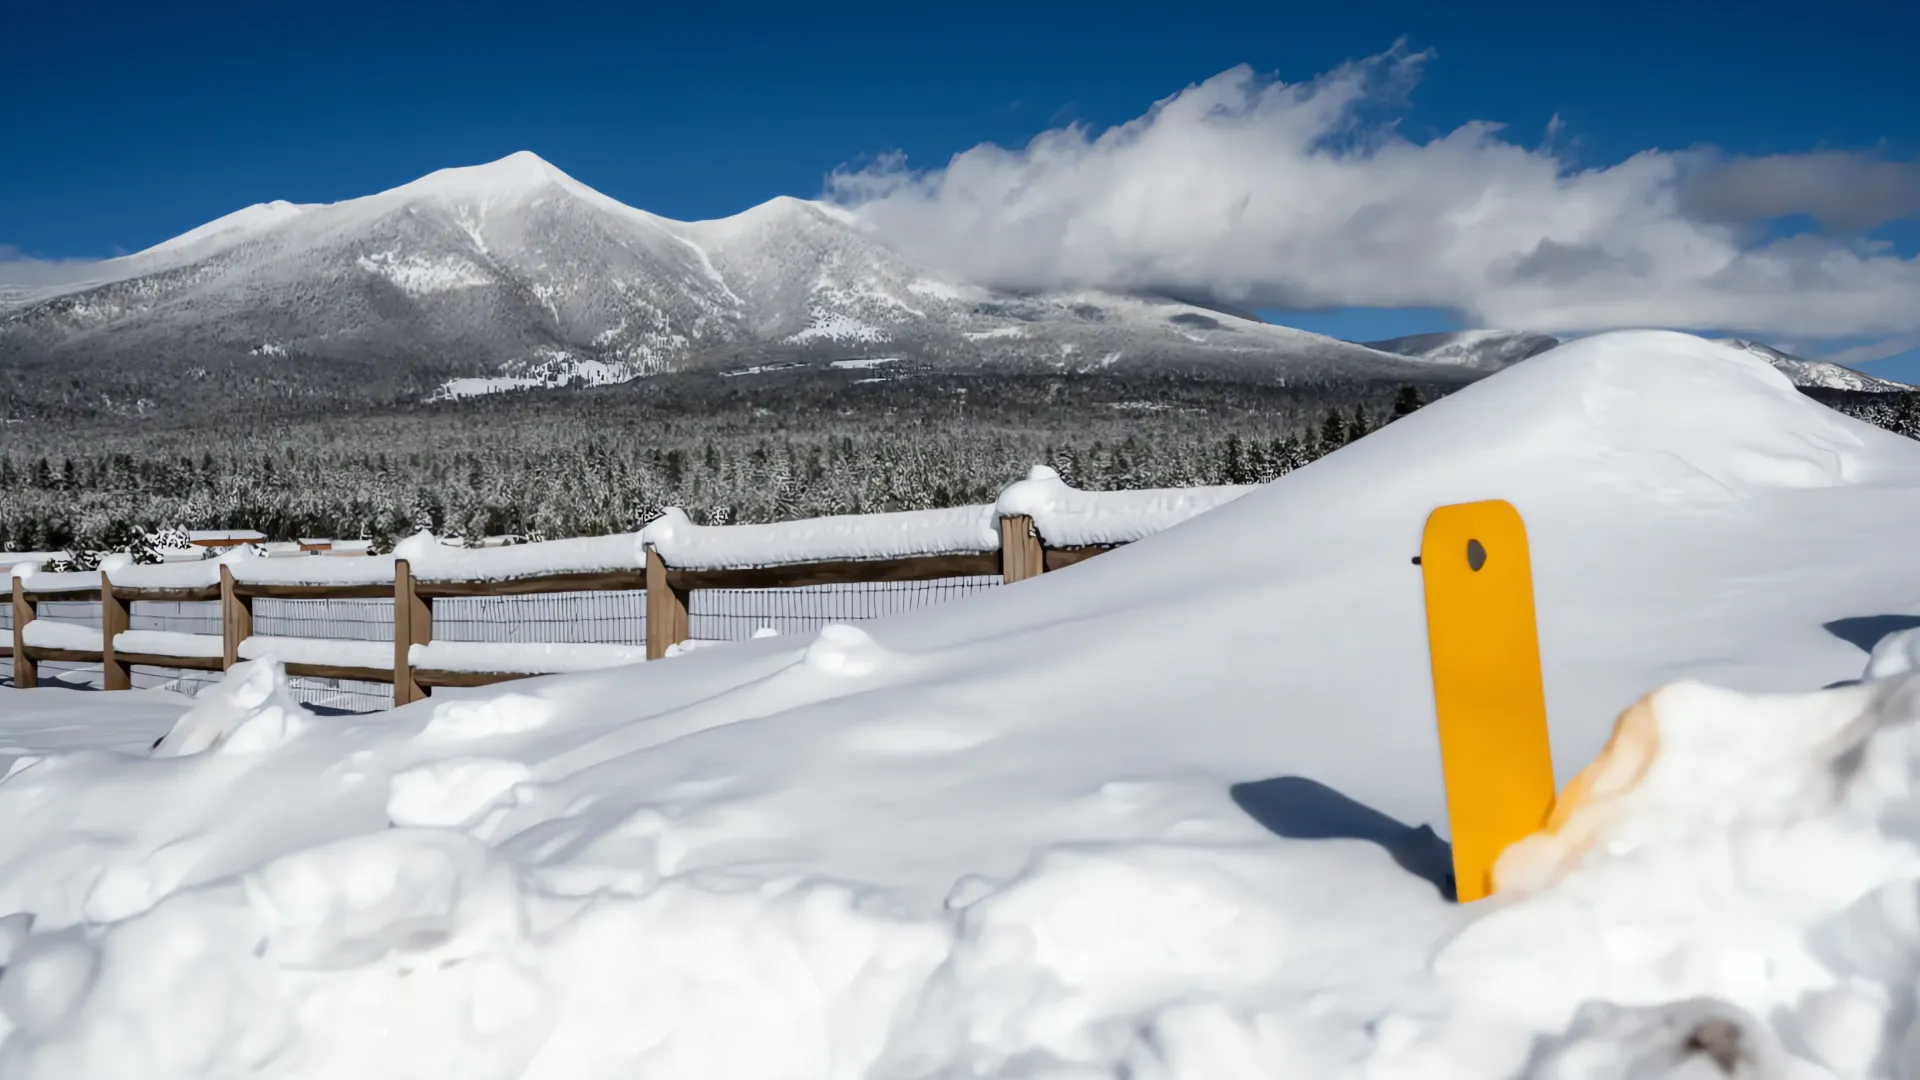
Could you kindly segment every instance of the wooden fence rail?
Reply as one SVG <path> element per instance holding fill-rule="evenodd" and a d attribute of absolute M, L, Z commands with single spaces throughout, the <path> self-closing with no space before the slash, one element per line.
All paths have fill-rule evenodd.
<path fill-rule="evenodd" d="M 1081 561 L 1111 547 L 1047 548 L 1029 516 L 1006 516 L 999 519 L 1001 544 L 999 552 L 937 554 L 902 558 L 830 561 L 723 569 L 671 567 L 649 547 L 643 568 L 492 580 L 418 580 L 406 559 L 396 559 L 392 583 L 276 584 L 236 580 L 230 565 L 221 565 L 218 586 L 163 588 L 116 585 L 103 570 L 99 588 L 35 591 L 29 577 L 12 576 L 12 658 L 14 687 L 31 688 L 38 684 L 38 665 L 45 662 L 100 663 L 106 690 L 130 689 L 133 665 L 221 672 L 241 662 L 244 642 L 253 637 L 255 600 L 393 599 L 392 665 L 367 666 L 300 661 L 283 663 L 288 675 L 391 683 L 396 706 L 423 699 L 435 687 L 478 686 L 532 676 L 538 672 L 437 670 L 413 665 L 412 648 L 433 642 L 433 599 L 609 591 L 645 592 L 646 659 L 663 659 L 673 645 L 689 640 L 691 594 L 707 589 L 754 590 L 854 584 L 917 582 L 998 575 L 1008 585 Z M 218 602 L 221 626 L 219 655 L 183 656 L 123 649 L 117 643 L 131 627 L 131 604 L 153 602 Z M 80 648 L 76 635 L 62 633 L 58 644 L 29 644 L 42 602 L 100 602 L 102 615 L 98 644 Z"/>

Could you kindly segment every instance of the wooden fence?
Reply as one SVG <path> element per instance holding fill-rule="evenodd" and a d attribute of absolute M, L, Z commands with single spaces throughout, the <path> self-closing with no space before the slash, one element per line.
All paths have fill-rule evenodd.
<path fill-rule="evenodd" d="M 432 688 L 481 686 L 543 673 L 531 671 L 438 670 L 413 666 L 412 649 L 433 642 L 433 599 L 606 591 L 645 591 L 646 659 L 659 659 L 689 637 L 691 594 L 705 589 L 758 590 L 830 585 L 917 582 L 996 575 L 1009 585 L 1084 560 L 1118 544 L 1048 547 L 1028 515 L 1000 516 L 1000 550 L 716 569 L 672 567 L 649 548 L 642 568 L 494 580 L 417 580 L 406 559 L 395 559 L 392 583 L 280 584 L 237 580 L 228 564 L 220 566 L 219 585 L 158 588 L 115 584 L 104 570 L 98 587 L 34 590 L 31 577 L 12 576 L 12 656 L 14 687 L 29 688 L 38 684 L 38 665 L 45 662 L 101 664 L 106 690 L 131 689 L 131 668 L 137 665 L 181 670 L 223 671 L 240 662 L 243 643 L 253 635 L 255 600 L 393 599 L 392 665 L 285 662 L 288 675 L 392 684 L 395 706 L 425 698 Z M 123 648 L 131 624 L 130 605 L 142 602 L 219 602 L 221 631 L 219 655 L 176 655 Z M 42 602 L 99 601 L 102 621 L 97 645 L 63 631 L 59 643 L 28 643 Z"/>

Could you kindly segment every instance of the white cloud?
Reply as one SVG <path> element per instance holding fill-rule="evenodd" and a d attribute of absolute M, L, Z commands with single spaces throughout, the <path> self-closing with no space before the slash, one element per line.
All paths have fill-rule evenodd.
<path fill-rule="evenodd" d="M 1825 350 L 1820 355 L 1821 359 L 1847 366 L 1856 366 L 1890 358 L 1920 347 L 1920 333 L 1908 333 Z"/>
<path fill-rule="evenodd" d="M 1809 235 L 1761 244 L 1747 222 L 1729 220 L 1727 161 L 1712 151 L 1644 152 L 1612 166 L 1576 170 L 1553 152 L 1504 141 L 1496 124 L 1474 123 L 1427 142 L 1408 138 L 1377 114 L 1413 83 L 1425 58 L 1396 49 L 1300 84 L 1282 84 L 1237 67 L 1161 101 L 1135 121 L 1098 133 L 1077 125 L 1044 133 L 1020 150 L 976 146 L 935 171 L 912 172 L 897 160 L 831 177 L 829 193 L 898 246 L 949 271 L 1005 287 L 1169 290 L 1254 307 L 1455 307 L 1490 325 L 1568 332 L 1651 325 L 1827 337 L 1920 330 L 1920 263 L 1861 242 Z M 1711 177 L 1713 216 L 1690 212 L 1689 193 Z M 1776 180 L 1785 168 L 1776 162 L 1744 176 Z M 1849 175 L 1830 164 L 1793 175 Z M 1783 197 L 1748 201 L 1777 210 Z"/>
<path fill-rule="evenodd" d="M 66 284 L 87 279 L 97 264 L 97 260 L 77 259 L 39 259 L 24 255 L 10 245 L 0 244 L 0 287 L 34 287 Z"/>

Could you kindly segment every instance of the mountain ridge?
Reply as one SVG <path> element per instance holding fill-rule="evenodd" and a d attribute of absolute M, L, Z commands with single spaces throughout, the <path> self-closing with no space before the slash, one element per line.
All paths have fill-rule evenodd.
<path fill-rule="evenodd" d="M 0 295 L 0 415 L 15 417 L 187 407 L 207 394 L 274 408 L 333 408 L 431 401 L 518 389 L 608 385 L 659 374 L 884 360 L 890 380 L 929 371 L 1082 373 L 1112 369 L 1302 385 L 1397 382 L 1460 386 L 1540 351 L 1551 338 L 1498 330 L 1357 344 L 1273 324 L 1220 303 L 1088 291 L 1023 294 L 964 281 L 904 256 L 833 204 L 782 196 L 723 218 L 684 223 L 631 207 L 586 185 L 529 151 L 492 162 L 444 169 L 375 194 L 329 203 L 266 202 L 245 207 L 132 255 L 93 265 L 84 279 Z"/>

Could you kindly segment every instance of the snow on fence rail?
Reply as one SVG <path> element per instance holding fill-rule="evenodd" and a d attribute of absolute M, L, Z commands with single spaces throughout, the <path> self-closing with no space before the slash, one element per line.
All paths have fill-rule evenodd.
<path fill-rule="evenodd" d="M 636 533 L 479 549 L 452 548 L 424 534 L 403 541 L 390 556 L 265 558 L 235 551 L 201 562 L 137 566 L 124 556 L 111 556 L 97 573 L 40 573 L 31 563 L 12 567 L 12 656 L 15 687 L 35 686 L 40 663 L 99 664 L 108 690 L 131 688 L 134 666 L 217 673 L 249 659 L 274 658 L 292 677 L 391 685 L 394 705 L 422 699 L 434 687 L 478 686 L 535 675 L 588 670 L 674 655 L 693 645 L 694 619 L 748 619 L 766 626 L 781 616 L 755 613 L 743 598 L 774 593 L 794 599 L 785 617 L 798 622 L 856 617 L 842 610 L 849 591 L 913 589 L 906 600 L 947 599 L 981 587 L 1024 580 L 1156 533 L 1253 490 L 1247 486 L 1104 492 L 1076 490 L 1041 466 L 990 504 L 939 510 L 827 517 L 763 525 L 699 526 L 675 508 Z M 434 636 L 436 609 L 551 597 L 578 600 L 598 593 L 641 597 L 645 643 L 474 641 Z M 215 605 L 218 614 L 200 634 L 133 627 L 135 604 Z M 360 638 L 304 635 L 308 623 L 282 609 L 317 603 L 358 606 Z M 42 617 L 42 605 L 98 604 L 98 625 Z M 721 599 L 720 610 L 702 610 L 695 597 Z"/>

